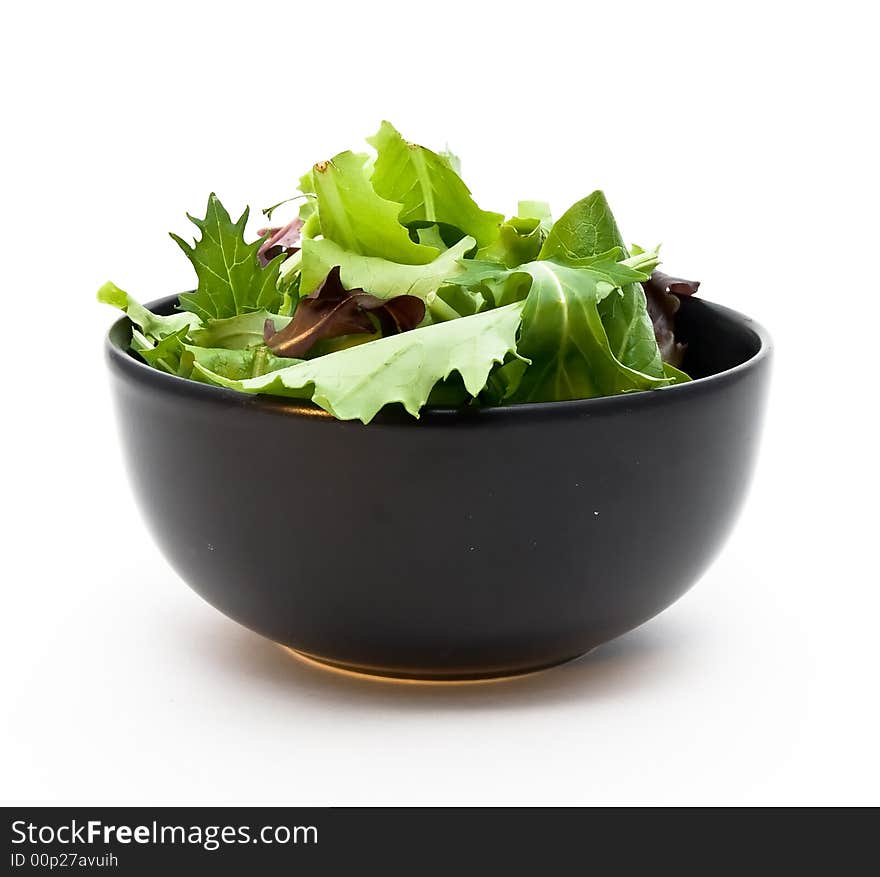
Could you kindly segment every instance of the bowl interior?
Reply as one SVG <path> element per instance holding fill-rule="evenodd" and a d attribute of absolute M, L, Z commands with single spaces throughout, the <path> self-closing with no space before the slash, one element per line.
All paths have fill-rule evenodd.
<path fill-rule="evenodd" d="M 682 367 L 693 379 L 706 378 L 729 370 L 747 362 L 756 356 L 768 345 L 768 339 L 765 331 L 748 318 L 727 308 L 696 298 L 682 298 L 675 325 L 676 338 L 687 345 Z"/>

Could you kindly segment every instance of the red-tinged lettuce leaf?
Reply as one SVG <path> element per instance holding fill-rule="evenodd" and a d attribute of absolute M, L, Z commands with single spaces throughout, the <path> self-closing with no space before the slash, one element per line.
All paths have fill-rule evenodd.
<path fill-rule="evenodd" d="M 696 295 L 700 285 L 700 281 L 691 281 L 670 276 L 655 270 L 648 281 L 643 283 L 647 304 L 648 313 L 653 324 L 655 337 L 664 362 L 677 367 L 681 365 L 686 347 L 685 344 L 677 342 L 675 338 L 675 316 L 680 306 L 679 296 Z"/>
<path fill-rule="evenodd" d="M 263 239 L 257 254 L 260 265 L 265 268 L 273 259 L 282 254 L 288 256 L 299 250 L 303 220 L 296 218 L 283 227 L 260 229 L 257 234 Z"/>
<path fill-rule="evenodd" d="M 275 324 L 268 319 L 265 326 L 265 342 L 274 354 L 284 357 L 301 358 L 319 341 L 346 335 L 376 333 L 376 327 L 370 315 L 375 316 L 383 335 L 387 336 L 414 329 L 425 317 L 425 303 L 415 296 L 404 295 L 384 300 L 366 293 L 361 289 L 345 290 L 340 279 L 340 267 L 335 267 L 329 273 L 320 288 L 311 295 L 300 300 L 290 324 L 275 332 Z"/>

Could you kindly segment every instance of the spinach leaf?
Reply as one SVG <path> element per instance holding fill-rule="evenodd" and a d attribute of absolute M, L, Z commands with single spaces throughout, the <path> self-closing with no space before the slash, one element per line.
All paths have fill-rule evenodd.
<path fill-rule="evenodd" d="M 621 279 L 632 277 L 625 272 L 616 272 L 598 267 L 573 267 L 542 259 L 514 269 L 529 275 L 532 281 L 523 313 L 523 326 L 517 352 L 533 362 L 522 376 L 515 391 L 508 396 L 511 401 L 529 402 L 570 400 L 651 388 L 671 383 L 665 374 L 655 375 L 644 372 L 618 357 L 609 337 L 599 308 L 603 301 L 621 295 Z"/>
<path fill-rule="evenodd" d="M 617 294 L 608 297 L 601 302 L 599 309 L 610 347 L 618 361 L 632 369 L 655 378 L 665 378 L 661 354 L 655 338 L 644 292 L 638 282 L 622 285 Z M 575 203 L 554 225 L 541 251 L 541 257 L 571 262 L 618 247 L 627 255 L 624 242 L 604 193 L 596 191 Z"/>

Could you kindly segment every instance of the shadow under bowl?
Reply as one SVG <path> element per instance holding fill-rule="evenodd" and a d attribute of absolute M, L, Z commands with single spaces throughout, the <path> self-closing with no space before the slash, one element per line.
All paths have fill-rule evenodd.
<path fill-rule="evenodd" d="M 483 409 L 423 411 L 420 421 L 388 407 L 369 426 L 336 420 L 310 403 L 236 393 L 158 372 L 127 352 L 132 325 L 123 317 L 111 328 L 106 349 L 125 454 L 134 491 L 152 535 L 175 570 L 206 601 L 241 624 L 312 659 L 345 669 L 400 678 L 462 680 L 526 673 L 574 658 L 633 628 L 667 608 L 700 577 L 721 547 L 741 506 L 756 456 L 769 373 L 770 339 L 760 325 L 730 309 L 698 299 L 682 299 L 677 332 L 688 344 L 684 368 L 697 380 L 661 390 L 596 399 Z M 157 312 L 171 313 L 178 299 L 171 296 L 150 305 Z"/>

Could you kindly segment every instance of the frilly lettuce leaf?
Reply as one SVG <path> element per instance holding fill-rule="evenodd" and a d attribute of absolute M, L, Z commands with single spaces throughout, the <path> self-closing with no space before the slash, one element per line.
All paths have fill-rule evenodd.
<path fill-rule="evenodd" d="M 399 219 L 404 224 L 419 220 L 445 223 L 474 238 L 480 247 L 488 246 L 496 239 L 504 217 L 500 214 L 481 210 L 472 199 L 470 191 L 454 169 L 449 159 L 424 147 L 406 142 L 391 124 L 384 120 L 376 135 L 367 140 L 378 152 L 371 180 L 375 191 L 385 199 L 403 204 Z"/>
<path fill-rule="evenodd" d="M 193 246 L 174 233 L 170 234 L 191 261 L 198 277 L 198 289 L 192 293 L 184 293 L 179 296 L 181 308 L 197 315 L 202 319 L 220 319 L 262 309 L 275 312 L 280 306 L 282 297 L 276 285 L 282 255 L 271 261 L 264 267 L 259 264 L 258 253 L 263 241 L 245 242 L 244 232 L 249 212 L 247 207 L 235 224 L 215 194 L 211 193 L 208 200 L 205 219 L 199 219 L 186 214 L 202 234 Z"/>
<path fill-rule="evenodd" d="M 438 249 L 414 243 L 399 220 L 402 205 L 377 194 L 366 174 L 362 157 L 350 152 L 342 152 L 330 161 L 317 163 L 313 168 L 312 181 L 317 197 L 317 208 L 323 237 L 356 254 L 380 257 L 404 264 L 418 265 L 430 262 L 438 255 Z"/>
<path fill-rule="evenodd" d="M 431 325 L 322 356 L 261 377 L 247 380 L 229 380 L 196 361 L 193 371 L 211 383 L 248 393 L 267 393 L 284 396 L 309 397 L 319 406 L 341 420 L 359 419 L 367 424 L 385 404 L 400 402 L 413 417 L 418 417 L 434 386 L 456 372 L 460 374 L 468 393 L 474 397 L 483 389 L 493 365 L 504 360 L 508 354 L 516 351 L 516 337 L 521 321 L 523 304 L 517 303 L 506 307 L 436 325 Z"/>

